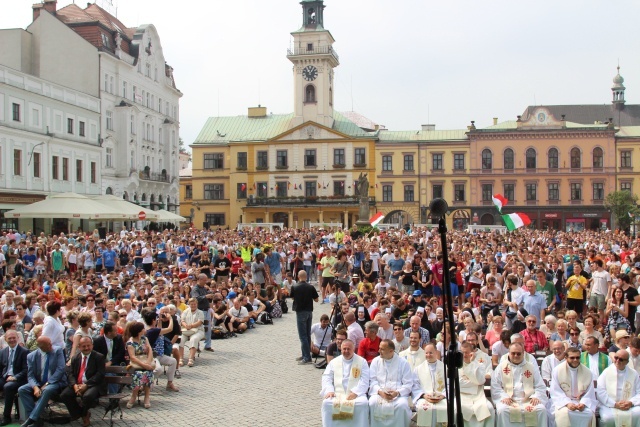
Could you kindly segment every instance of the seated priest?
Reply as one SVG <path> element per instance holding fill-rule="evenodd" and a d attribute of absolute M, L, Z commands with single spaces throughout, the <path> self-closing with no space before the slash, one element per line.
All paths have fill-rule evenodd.
<path fill-rule="evenodd" d="M 636 371 L 628 367 L 630 354 L 625 350 L 618 350 L 614 356 L 614 364 L 606 368 L 598 378 L 597 383 L 596 395 L 599 402 L 600 422 L 600 427 L 640 427 L 640 380 Z"/>
<path fill-rule="evenodd" d="M 440 427 L 447 424 L 447 402 L 445 398 L 446 389 L 446 382 L 443 362 L 437 359 L 438 351 L 434 345 L 430 343 L 426 345 L 424 352 L 426 360 L 416 367 L 413 372 L 414 377 L 412 393 L 413 399 L 416 403 L 417 418 L 416 422 L 419 427 Z"/>
<path fill-rule="evenodd" d="M 484 352 L 474 351 L 474 347 L 469 341 L 461 344 L 463 359 L 463 366 L 459 370 L 460 393 L 461 399 L 461 408 L 465 427 L 493 427 L 495 423 L 495 412 L 493 406 L 487 399 L 484 392 L 485 377 L 487 370 L 486 366 L 491 367 L 491 360 L 484 356 Z"/>

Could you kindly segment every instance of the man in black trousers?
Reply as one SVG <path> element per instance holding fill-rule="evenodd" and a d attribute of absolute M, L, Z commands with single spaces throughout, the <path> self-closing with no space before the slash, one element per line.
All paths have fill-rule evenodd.
<path fill-rule="evenodd" d="M 317 302 L 319 297 L 316 288 L 307 282 L 307 274 L 305 270 L 298 271 L 298 282 L 291 288 L 291 296 L 293 299 L 293 309 L 296 313 L 298 334 L 301 344 L 302 356 L 296 359 L 302 365 L 311 363 L 311 330 L 313 314 L 313 301 Z"/>
<path fill-rule="evenodd" d="M 121 366 L 125 364 L 125 346 L 121 335 L 118 335 L 117 330 L 117 325 L 113 322 L 109 321 L 104 324 L 103 330 L 104 334 L 96 338 L 93 343 L 93 350 L 105 356 L 106 366 Z M 108 384 L 108 394 L 116 394 L 119 390 L 119 384 Z"/>
<path fill-rule="evenodd" d="M 5 426 L 11 423 L 11 412 L 17 392 L 19 387 L 27 383 L 27 374 L 28 370 L 27 359 L 28 351 L 23 347 L 18 345 L 18 338 L 16 330 L 8 330 L 4 336 L 5 342 L 9 345 L 0 352 L 0 387 L 4 392 L 4 409 L 2 422 L 0 422 L 0 426 Z"/>
<path fill-rule="evenodd" d="M 97 405 L 101 389 L 104 383 L 105 373 L 105 357 L 101 354 L 93 350 L 93 340 L 89 337 L 82 337 L 79 344 L 80 353 L 73 357 L 71 361 L 71 365 L 67 372 L 68 386 L 61 394 L 60 399 L 66 406 L 71 417 L 72 421 L 82 416 L 83 426 L 86 427 L 90 425 L 90 414 L 89 409 Z M 81 407 L 77 401 L 77 397 L 81 398 Z"/>

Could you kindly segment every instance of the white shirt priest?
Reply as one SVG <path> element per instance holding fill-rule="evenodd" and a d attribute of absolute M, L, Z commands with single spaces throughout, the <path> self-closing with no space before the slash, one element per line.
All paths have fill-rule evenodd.
<path fill-rule="evenodd" d="M 424 350 L 419 346 L 420 342 L 420 332 L 411 332 L 409 337 L 410 341 L 410 347 L 407 349 L 399 353 L 399 356 L 407 360 L 409 364 L 412 371 L 419 365 L 426 360 Z"/>
<path fill-rule="evenodd" d="M 556 427 L 595 427 L 595 413 L 597 402 L 590 369 L 580 363 L 580 351 L 575 348 L 568 348 L 566 355 L 566 360 L 557 365 L 553 370 L 551 375 L 549 408 L 550 422 L 554 416 Z"/>
<path fill-rule="evenodd" d="M 370 366 L 370 386 L 369 393 L 370 427 L 409 427 L 411 413 L 408 402 L 408 397 L 411 393 L 413 382 L 412 373 L 408 362 L 396 354 L 393 342 L 389 340 L 382 340 L 379 349 L 380 356 L 374 358 Z"/>
<path fill-rule="evenodd" d="M 441 427 L 443 423 L 447 423 L 447 402 L 445 398 L 446 389 L 446 381 L 443 362 L 437 359 L 437 355 L 438 351 L 434 345 L 430 343 L 424 347 L 425 361 L 418 366 L 413 371 L 413 381 L 412 396 L 416 404 L 417 417 L 416 422 L 419 427 Z"/>
<path fill-rule="evenodd" d="M 524 360 L 524 346 L 518 342 L 510 345 L 507 360 L 500 363 L 493 373 L 491 384 L 492 399 L 496 407 L 497 425 L 504 427 L 521 426 L 528 427 L 547 426 L 547 415 L 545 406 L 547 401 L 546 388 L 537 365 Z"/>
<path fill-rule="evenodd" d="M 640 427 L 640 380 L 636 371 L 628 367 L 629 353 L 625 350 L 618 350 L 614 357 L 614 364 L 606 368 L 598 379 L 596 393 L 600 406 L 600 427 Z"/>
<path fill-rule="evenodd" d="M 493 427 L 495 422 L 495 411 L 492 404 L 488 401 L 484 393 L 485 375 L 487 365 L 492 366 L 491 359 L 482 352 L 478 351 L 473 352 L 473 346 L 468 343 L 462 343 L 463 367 L 459 369 L 459 378 L 461 397 L 461 408 L 465 427 Z"/>
<path fill-rule="evenodd" d="M 323 427 L 345 426 L 354 427 L 368 427 L 368 404 L 367 393 L 369 386 L 369 367 L 365 359 L 355 354 L 355 345 L 353 341 L 347 339 L 341 343 L 341 355 L 331 360 L 327 366 L 322 377 L 322 389 L 321 394 L 324 398 L 322 405 L 322 417 Z"/>
<path fill-rule="evenodd" d="M 550 345 L 550 349 L 552 353 L 544 358 L 541 365 L 541 374 L 543 379 L 547 385 L 550 383 L 552 375 L 554 368 L 564 361 L 564 357 L 565 349 L 564 345 L 562 341 L 552 341 Z"/>

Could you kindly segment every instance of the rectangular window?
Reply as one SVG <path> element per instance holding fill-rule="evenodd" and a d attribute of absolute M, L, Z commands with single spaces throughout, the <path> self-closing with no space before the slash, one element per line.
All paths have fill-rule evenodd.
<path fill-rule="evenodd" d="M 267 169 L 268 167 L 268 152 L 266 151 L 258 151 L 257 154 L 257 163 L 256 167 L 262 169 Z"/>
<path fill-rule="evenodd" d="M 33 108 L 32 110 L 31 119 L 33 128 L 34 127 L 40 127 L 40 111 L 37 109 Z"/>
<path fill-rule="evenodd" d="M 437 185 L 432 185 L 432 198 L 442 198 L 443 196 L 443 185 L 439 184 L 435 184 Z"/>
<path fill-rule="evenodd" d="M 12 106 L 12 115 L 13 121 L 21 122 L 20 108 L 20 104 L 16 103 L 13 103 Z"/>
<path fill-rule="evenodd" d="M 413 155 L 404 155 L 404 163 L 403 161 L 404 169 L 402 170 L 407 171 L 413 171 L 414 169 L 414 160 Z"/>
<path fill-rule="evenodd" d="M 604 184 L 602 183 L 593 183 L 593 200 L 596 200 L 600 201 L 604 200 Z"/>
<path fill-rule="evenodd" d="M 193 194 L 192 191 L 192 185 L 185 185 L 185 199 L 192 199 Z"/>
<path fill-rule="evenodd" d="M 110 168 L 113 167 L 113 149 L 111 148 L 106 148 L 105 153 L 105 165 Z"/>
<path fill-rule="evenodd" d="M 237 155 L 237 168 L 242 169 L 246 169 L 247 167 L 247 152 L 238 152 Z"/>
<path fill-rule="evenodd" d="M 465 185 L 463 184 L 455 184 L 454 187 L 454 201 L 457 202 L 464 202 L 465 200 Z"/>
<path fill-rule="evenodd" d="M 393 200 L 393 189 L 392 185 L 383 185 L 382 189 L 383 201 L 384 202 L 392 202 Z"/>
<path fill-rule="evenodd" d="M 308 197 L 312 197 L 316 196 L 316 192 L 317 182 L 315 181 L 305 181 L 305 196 Z"/>
<path fill-rule="evenodd" d="M 259 198 L 267 197 L 268 193 L 267 188 L 267 183 L 265 182 L 258 182 L 257 185 L 257 191 L 256 193 Z"/>
<path fill-rule="evenodd" d="M 443 154 L 433 154 L 432 157 L 432 169 L 435 171 L 439 171 L 443 170 Z"/>
<path fill-rule="evenodd" d="M 482 193 L 482 201 L 484 202 L 488 202 L 492 201 L 493 191 L 493 185 L 491 184 L 482 184 L 482 189 L 481 187 Z"/>
<path fill-rule="evenodd" d="M 81 121 L 79 123 L 79 136 L 84 137 L 85 137 L 85 122 Z"/>
<path fill-rule="evenodd" d="M 287 154 L 288 154 L 287 150 L 277 150 L 276 153 L 276 162 L 277 160 L 276 167 L 279 168 L 286 168 L 288 167 L 288 163 Z"/>
<path fill-rule="evenodd" d="M 525 185 L 526 191 L 526 200 L 529 201 L 536 201 L 537 199 L 537 184 L 527 184 Z"/>
<path fill-rule="evenodd" d="M 22 150 L 16 149 L 14 149 L 14 162 L 13 167 L 14 175 L 17 176 L 21 176 L 22 174 L 21 166 L 22 160 Z"/>
<path fill-rule="evenodd" d="M 549 183 L 548 186 L 548 200 L 553 201 L 557 201 L 560 199 L 559 194 L 559 184 L 557 183 Z"/>
<path fill-rule="evenodd" d="M 207 213 L 209 214 L 205 214 L 205 221 L 208 222 L 209 226 L 224 226 L 225 224 L 225 214 L 223 213 Z"/>
<path fill-rule="evenodd" d="M 79 182 L 83 182 L 83 161 L 79 159 L 76 159 L 76 181 Z"/>
<path fill-rule="evenodd" d="M 2 231 L 15 230 L 19 229 L 18 228 L 18 218 L 9 218 L 5 217 L 5 213 L 11 209 L 3 209 L 1 210 L 0 211 L 0 227 Z"/>
<path fill-rule="evenodd" d="M 62 180 L 64 181 L 68 181 L 69 179 L 69 158 L 63 157 L 62 160 Z"/>
<path fill-rule="evenodd" d="M 504 184 L 503 187 L 503 194 L 506 199 L 510 201 L 511 201 L 515 200 L 515 184 Z"/>
<path fill-rule="evenodd" d="M 384 155 L 386 156 L 382 156 L 382 170 L 385 171 L 391 171 L 393 170 L 392 163 L 392 156 L 388 155 Z"/>
<path fill-rule="evenodd" d="M 334 158 L 333 165 L 338 166 L 343 166 L 346 164 L 345 157 L 345 150 L 343 149 L 334 149 Z"/>
<path fill-rule="evenodd" d="M 130 130 L 132 135 L 135 135 L 136 133 L 135 117 L 136 116 L 132 115 L 130 117 Z"/>
<path fill-rule="evenodd" d="M 581 184 L 579 183 L 572 183 L 570 184 L 571 196 L 571 200 L 573 201 L 577 201 L 582 200 Z"/>
<path fill-rule="evenodd" d="M 414 202 L 414 186 L 412 185 L 405 185 L 404 188 L 404 201 L 407 202 Z"/>
<path fill-rule="evenodd" d="M 465 168 L 465 157 L 464 153 L 455 153 L 454 156 L 454 170 L 458 171 L 466 169 Z"/>
<path fill-rule="evenodd" d="M 204 156 L 204 169 L 223 169 L 224 153 L 205 153 Z"/>
<path fill-rule="evenodd" d="M 313 51 L 313 43 L 307 43 L 307 51 Z"/>
<path fill-rule="evenodd" d="M 36 178 L 40 178 L 41 174 L 41 153 L 35 152 L 33 154 L 33 177 Z"/>
<path fill-rule="evenodd" d="M 122 93 L 122 97 L 126 99 L 127 97 L 127 82 L 125 81 L 123 81 Z"/>
<path fill-rule="evenodd" d="M 336 196 L 344 196 L 345 194 L 345 181 L 333 181 L 333 195 Z"/>
<path fill-rule="evenodd" d="M 621 185 L 621 191 L 627 191 L 631 193 L 632 191 L 632 184 L 629 182 L 622 182 Z"/>
<path fill-rule="evenodd" d="M 52 179 L 56 180 L 59 179 L 59 157 L 57 156 L 52 156 Z"/>
<path fill-rule="evenodd" d="M 204 200 L 224 200 L 224 184 L 204 184 Z"/>
<path fill-rule="evenodd" d="M 68 118 L 67 121 L 67 133 L 69 134 L 73 134 L 74 132 L 74 121 L 72 118 Z"/>
<path fill-rule="evenodd" d="M 622 151 L 621 154 L 620 166 L 623 168 L 631 168 L 632 166 L 631 151 Z"/>
<path fill-rule="evenodd" d="M 286 181 L 278 181 L 280 182 L 276 182 L 276 196 L 279 197 L 287 197 L 288 195 L 288 182 Z"/>
<path fill-rule="evenodd" d="M 95 162 L 91 162 L 90 165 L 90 176 L 91 184 L 95 184 L 97 181 L 97 163 Z"/>
<path fill-rule="evenodd" d="M 106 129 L 109 130 L 113 130 L 113 115 L 112 111 L 106 111 Z"/>
<path fill-rule="evenodd" d="M 304 162 L 304 166 L 317 166 L 316 160 L 317 158 L 316 153 L 316 149 L 305 149 Z"/>
<path fill-rule="evenodd" d="M 247 188 L 245 183 L 237 183 L 237 199 L 246 199 L 247 195 Z"/>
<path fill-rule="evenodd" d="M 364 166 L 366 163 L 366 149 L 364 148 L 355 148 L 354 151 L 354 164 L 358 166 Z"/>

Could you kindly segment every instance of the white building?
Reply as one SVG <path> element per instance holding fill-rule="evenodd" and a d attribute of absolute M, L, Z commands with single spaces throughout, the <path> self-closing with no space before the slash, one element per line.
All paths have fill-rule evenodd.
<path fill-rule="evenodd" d="M 49 221 L 35 219 L 4 219 L 2 214 L 8 210 L 43 199 L 52 192 L 75 192 L 88 195 L 99 195 L 102 191 L 101 145 L 99 140 L 100 126 L 100 103 L 98 87 L 98 51 L 50 14 L 43 14 L 25 30 L 19 29 L 0 30 L 0 227 L 5 230 L 11 228 L 23 230 L 49 231 Z M 68 222 L 65 218 L 52 222 L 53 231 L 67 231 Z M 83 226 L 79 221 L 71 227 Z M 75 52 L 71 57 L 67 52 Z"/>

